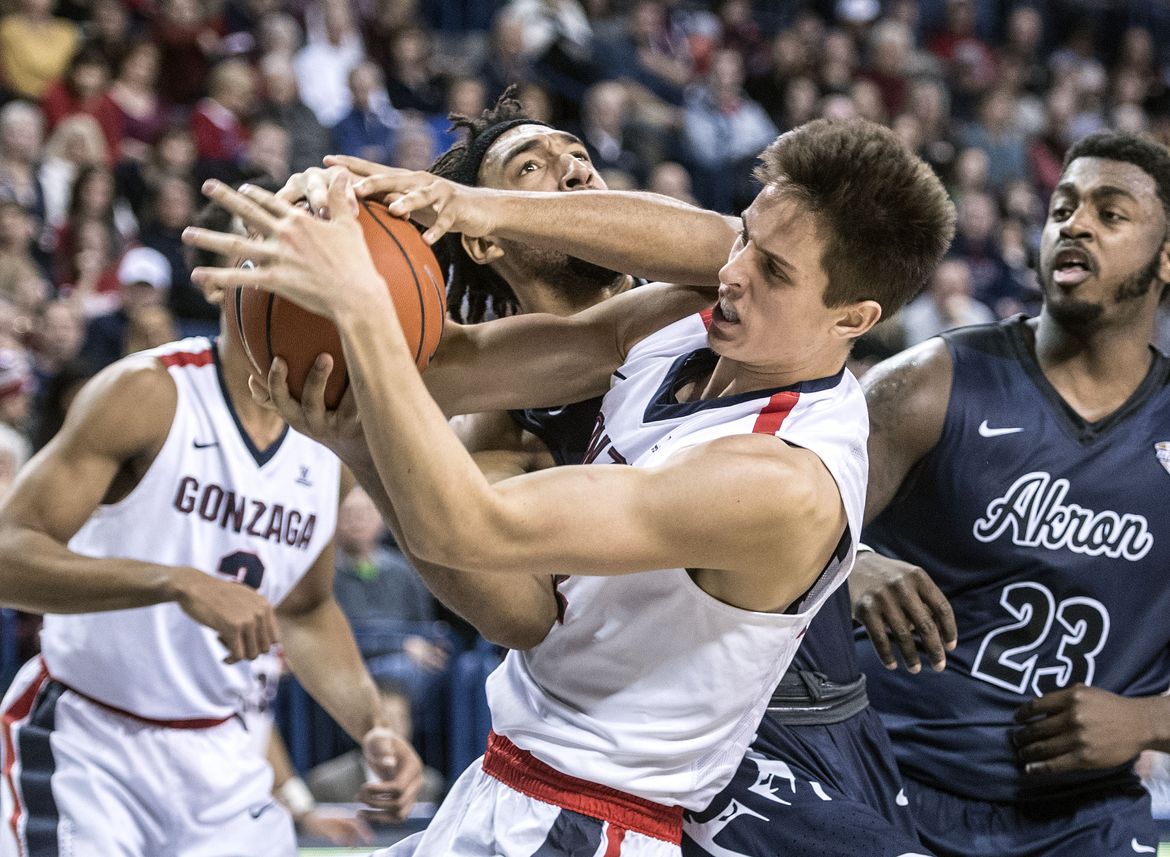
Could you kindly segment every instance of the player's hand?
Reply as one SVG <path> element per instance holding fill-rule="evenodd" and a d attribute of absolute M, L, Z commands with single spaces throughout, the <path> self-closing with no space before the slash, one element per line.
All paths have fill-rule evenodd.
<path fill-rule="evenodd" d="M 330 219 L 329 185 L 336 175 L 349 173 L 344 166 L 333 166 L 326 168 L 313 168 L 291 175 L 284 185 L 276 194 L 277 198 L 294 205 L 302 201 L 306 203 L 310 212 L 323 219 Z M 357 198 L 351 200 L 353 214 L 357 213 Z"/>
<path fill-rule="evenodd" d="M 382 278 L 377 272 L 350 203 L 354 196 L 347 173 L 337 172 L 330 180 L 327 203 L 332 218 L 325 221 L 256 186 L 244 185 L 238 191 L 215 179 L 204 182 L 203 191 L 210 199 L 241 219 L 249 233 L 254 233 L 258 239 L 189 226 L 183 233 L 183 243 L 231 258 L 247 258 L 255 264 L 251 269 L 199 267 L 192 272 L 192 280 L 205 290 L 233 286 L 261 288 L 287 298 L 303 308 L 336 322 L 341 316 L 362 316 L 375 312 L 393 319 L 397 317 Z"/>
<path fill-rule="evenodd" d="M 183 611 L 195 621 L 216 631 L 229 653 L 224 662 L 229 664 L 252 659 L 270 650 L 279 639 L 275 614 L 271 604 L 255 590 L 241 583 L 217 579 L 196 569 L 182 569 L 175 582 L 177 593 L 176 601 Z"/>
<path fill-rule="evenodd" d="M 957 632 L 953 612 L 947 599 L 921 568 L 867 551 L 859 554 L 848 582 L 853 618 L 865 626 L 877 654 L 887 669 L 896 669 L 897 665 L 891 635 L 896 642 L 907 669 L 912 673 L 920 672 L 921 666 L 916 637 L 935 671 L 944 670 L 946 663 L 946 652 L 954 649 L 957 643 Z"/>
<path fill-rule="evenodd" d="M 325 389 L 334 365 L 332 355 L 322 354 L 317 357 L 306 378 L 299 403 L 291 396 L 287 381 L 287 365 L 280 357 L 273 360 L 267 379 L 263 380 L 251 375 L 248 383 L 255 403 L 275 410 L 294 429 L 320 442 L 340 457 L 356 446 L 365 447 L 365 440 L 352 388 L 347 390 L 337 408 L 332 411 L 325 406 Z"/>
<path fill-rule="evenodd" d="M 1126 698 L 1095 687 L 1076 684 L 1071 687 L 1044 695 L 1021 706 L 1015 713 L 1016 723 L 1027 724 L 1012 735 L 1019 759 L 1027 774 L 1053 774 L 1073 771 L 1105 769 L 1126 764 L 1152 743 L 1151 726 L 1166 717 L 1166 697 Z"/>
<path fill-rule="evenodd" d="M 374 834 L 368 823 L 363 818 L 344 813 L 340 810 L 331 810 L 318 807 L 307 812 L 296 819 L 297 826 L 302 835 L 324 839 L 337 846 L 349 846 L 372 845 L 374 841 Z"/>
<path fill-rule="evenodd" d="M 421 636 L 409 635 L 403 642 L 403 652 L 419 667 L 430 672 L 436 672 L 445 668 L 448 660 L 448 654 L 446 649 Z"/>
<path fill-rule="evenodd" d="M 423 765 L 410 743 L 399 737 L 389 729 L 378 727 L 367 732 L 362 742 L 363 757 L 378 781 L 364 784 L 358 794 L 358 798 L 377 811 L 364 813 L 367 818 L 397 822 L 404 820 L 415 801 L 422 784 Z"/>
<path fill-rule="evenodd" d="M 363 176 L 354 186 L 355 193 L 362 198 L 375 197 L 387 203 L 391 214 L 398 217 L 409 217 L 428 227 L 421 236 L 429 244 L 433 244 L 447 232 L 458 232 L 473 238 L 492 235 L 497 226 L 491 202 L 499 196 L 491 190 L 462 185 L 426 172 L 387 167 L 347 156 L 330 156 L 326 162 L 346 167 L 353 174 Z"/>

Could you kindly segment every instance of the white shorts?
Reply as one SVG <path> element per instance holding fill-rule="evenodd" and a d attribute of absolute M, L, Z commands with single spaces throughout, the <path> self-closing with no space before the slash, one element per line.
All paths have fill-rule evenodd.
<path fill-rule="evenodd" d="M 490 736 L 487 754 L 468 768 L 453 786 L 427 829 L 376 853 L 374 857 L 530 857 L 678 857 L 681 853 L 681 808 L 657 805 L 638 797 L 562 774 L 494 733 Z"/>
<path fill-rule="evenodd" d="M 295 834 L 287 811 L 271 798 L 272 774 L 267 762 L 251 748 L 249 735 L 237 717 L 207 728 L 173 728 L 116 713 L 51 680 L 38 659 L 24 665 L 3 700 L 0 734 L 0 856 L 7 857 L 290 857 L 296 853 Z"/>

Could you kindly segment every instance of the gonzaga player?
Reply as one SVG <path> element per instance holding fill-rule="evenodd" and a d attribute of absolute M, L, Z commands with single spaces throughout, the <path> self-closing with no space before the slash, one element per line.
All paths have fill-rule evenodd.
<path fill-rule="evenodd" d="M 332 595 L 333 537 L 339 488 L 339 464 L 332 453 L 252 403 L 247 391 L 248 366 L 239 341 L 226 335 L 218 340 L 190 339 L 124 359 L 103 372 L 80 394 L 60 434 L 27 466 L 0 516 L 0 572 L 5 604 L 46 613 L 41 656 L 24 667 L 3 701 L 2 854 L 35 857 L 63 854 L 124 855 L 292 855 L 296 845 L 287 811 L 271 800 L 271 770 L 250 744 L 240 711 L 254 691 L 250 663 L 280 638 L 290 665 L 304 684 L 359 742 L 383 781 L 378 806 L 398 816 L 411 804 L 422 768 L 411 747 L 382 726 L 375 690 Z"/>
<path fill-rule="evenodd" d="M 1149 346 L 1159 301 L 1170 275 L 1167 210 L 1170 205 L 1170 156 L 1161 146 L 1126 135 L 1102 133 L 1073 145 L 1050 205 L 1041 247 L 1040 274 L 1046 302 L 1038 319 L 1019 318 L 944 335 L 877 368 L 867 385 L 873 423 L 870 513 L 880 512 L 865 534 L 878 550 L 926 570 L 952 602 L 960 637 L 944 673 L 912 675 L 884 670 L 866 641 L 856 647 L 869 677 L 871 698 L 891 733 L 924 843 L 941 855 L 1101 857 L 1154 853 L 1157 843 L 1148 798 L 1130 768 L 1142 749 L 1170 749 L 1170 634 L 1166 620 L 1170 612 L 1170 518 L 1165 505 L 1170 482 L 1170 361 Z M 899 571 L 879 559 L 859 562 L 858 574 Z"/>
<path fill-rule="evenodd" d="M 484 759 L 465 773 L 416 847 L 423 854 L 679 853 L 682 807 L 703 807 L 729 778 L 812 615 L 852 563 L 854 507 L 863 488 L 865 420 L 843 367 L 850 341 L 907 299 L 947 245 L 950 207 L 939 181 L 886 130 L 868 123 L 817 122 L 782 137 L 763 155 L 765 188 L 745 214 L 743 232 L 721 273 L 720 299 L 714 310 L 655 331 L 657 320 L 681 301 L 678 289 L 646 286 L 567 319 L 528 315 L 467 329 L 427 371 L 434 401 L 415 375 L 385 290 L 361 245 L 342 176 L 331 182 L 330 221 L 318 220 L 256 189 L 237 195 L 217 184 L 209 190 L 265 237 L 249 249 L 261 264 L 243 277 L 251 284 L 282 293 L 335 320 L 342 333 L 358 408 L 379 418 L 364 422 L 365 440 L 411 550 L 428 560 L 473 573 L 522 576 L 561 571 L 561 619 L 543 641 L 526 652 L 511 652 L 488 686 L 495 732 Z M 435 406 L 474 411 L 584 400 L 612 383 L 589 457 L 608 466 L 560 467 L 488 485 Z M 830 262 L 850 254 L 832 251 L 855 237 L 812 214 L 823 203 L 839 214 L 871 200 L 875 180 L 890 216 L 871 222 L 907 237 L 897 247 L 866 233 L 863 249 L 902 271 L 872 297 Z M 236 252 L 247 245 L 233 236 L 190 231 L 184 240 L 207 249 Z M 284 379 L 279 363 L 269 379 L 282 407 Z M 226 279 L 221 272 L 199 269 L 195 277 L 209 286 Z"/>

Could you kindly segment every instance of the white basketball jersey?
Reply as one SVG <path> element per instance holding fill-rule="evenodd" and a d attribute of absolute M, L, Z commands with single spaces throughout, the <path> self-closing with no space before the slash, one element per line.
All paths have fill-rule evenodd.
<path fill-rule="evenodd" d="M 122 557 L 165 565 L 190 566 L 223 580 L 231 579 L 255 588 L 275 606 L 290 592 L 330 542 L 336 525 L 340 464 L 324 446 L 288 428 L 266 452 L 257 450 L 242 428 L 229 399 L 213 342 L 195 337 L 149 351 L 166 366 L 178 389 L 175 415 L 163 448 L 135 488 L 120 502 L 99 507 L 68 544 L 75 553 L 99 557 Z M 251 663 L 222 664 L 227 653 L 214 631 L 193 621 L 174 602 L 142 608 L 85 614 L 45 616 L 42 653 L 51 676 L 89 697 L 144 718 L 166 720 L 223 718 L 238 712 L 255 692 Z"/>
<path fill-rule="evenodd" d="M 684 568 L 608 577 L 570 576 L 559 583 L 563 614 L 543 642 L 529 651 L 511 651 L 487 683 L 494 730 L 563 772 L 661 803 L 699 810 L 727 783 L 750 742 L 771 694 L 820 605 L 849 574 L 861 526 L 867 475 L 867 410 L 859 384 L 844 368 L 838 375 L 785 388 L 682 403 L 673 395 L 683 382 L 715 364 L 717 356 L 707 348 L 706 312 L 678 321 L 634 346 L 605 397 L 587 462 L 657 466 L 682 449 L 730 435 L 763 432 L 818 454 L 838 484 L 849 526 L 820 579 L 786 614 L 754 612 L 721 603 L 698 587 Z"/>

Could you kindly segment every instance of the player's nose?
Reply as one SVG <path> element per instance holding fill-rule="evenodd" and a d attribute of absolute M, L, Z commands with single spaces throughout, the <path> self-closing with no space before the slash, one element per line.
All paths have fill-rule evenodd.
<path fill-rule="evenodd" d="M 577 156 L 566 153 L 561 157 L 563 168 L 560 184 L 561 190 L 575 190 L 590 189 L 595 186 L 596 174 L 591 165 Z"/>

